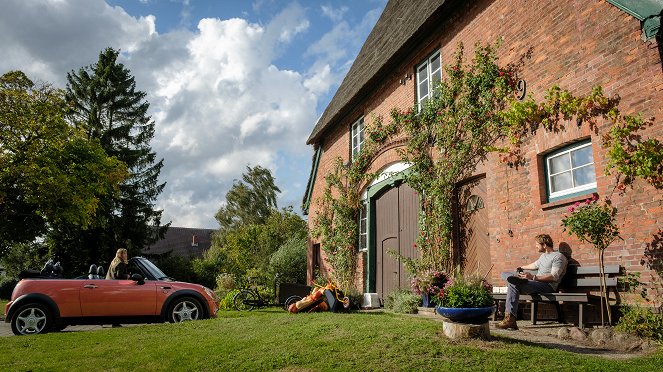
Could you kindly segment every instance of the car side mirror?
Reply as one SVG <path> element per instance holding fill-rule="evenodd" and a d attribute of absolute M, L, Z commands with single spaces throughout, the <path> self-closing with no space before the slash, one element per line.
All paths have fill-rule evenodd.
<path fill-rule="evenodd" d="M 135 281 L 139 285 L 143 285 L 145 282 L 143 277 L 139 274 L 132 274 L 131 276 L 131 280 Z"/>

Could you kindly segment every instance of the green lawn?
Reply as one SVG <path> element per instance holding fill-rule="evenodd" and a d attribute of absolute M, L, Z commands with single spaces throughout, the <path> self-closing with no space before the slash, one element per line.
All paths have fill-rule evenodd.
<path fill-rule="evenodd" d="M 44 335 L 0 338 L 0 365 L 3 371 L 32 370 L 113 370 L 117 371 L 136 370 L 144 371 L 159 370 L 363 370 L 387 371 L 402 370 L 464 370 L 554 371 L 577 370 L 614 371 L 655 371 L 663 365 L 663 349 L 650 357 L 621 361 L 608 360 L 593 356 L 573 354 L 506 338 L 496 338 L 490 341 L 451 342 L 441 334 L 441 323 L 425 318 L 377 313 L 336 314 L 332 313 L 302 314 L 295 315 L 274 309 L 247 313 L 222 312 L 219 319 L 184 323 L 107 329 L 97 331 L 52 333 Z"/>

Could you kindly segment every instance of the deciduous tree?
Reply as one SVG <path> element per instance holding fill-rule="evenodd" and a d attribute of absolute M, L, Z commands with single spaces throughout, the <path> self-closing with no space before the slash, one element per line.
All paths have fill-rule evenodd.
<path fill-rule="evenodd" d="M 63 91 L 51 87 L 45 84 L 35 84 L 21 71 L 13 71 L 0 76 L 0 249 L 0 257 L 10 246 L 31 242 L 47 233 L 52 226 L 64 224 L 84 230 L 93 225 L 103 199 L 117 195 L 119 184 L 126 175 L 126 167 L 115 158 L 107 155 L 97 140 L 89 138 L 65 120 L 66 104 Z"/>

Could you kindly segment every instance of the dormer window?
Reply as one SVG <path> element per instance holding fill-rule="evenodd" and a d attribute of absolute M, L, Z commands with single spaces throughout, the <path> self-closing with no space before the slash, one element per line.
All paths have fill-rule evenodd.
<path fill-rule="evenodd" d="M 198 247 L 198 239 L 197 235 L 192 235 L 192 239 L 191 244 L 192 247 Z"/>

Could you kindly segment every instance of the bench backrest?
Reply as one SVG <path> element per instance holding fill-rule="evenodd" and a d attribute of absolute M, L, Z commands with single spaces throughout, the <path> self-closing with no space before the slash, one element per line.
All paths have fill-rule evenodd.
<path fill-rule="evenodd" d="M 569 265 L 565 275 L 561 282 L 560 287 L 565 289 L 581 287 L 600 287 L 600 266 L 587 266 Z M 620 274 L 621 269 L 620 265 L 605 265 L 604 270 L 606 286 L 609 287 L 617 287 L 618 281 L 616 275 Z"/>

